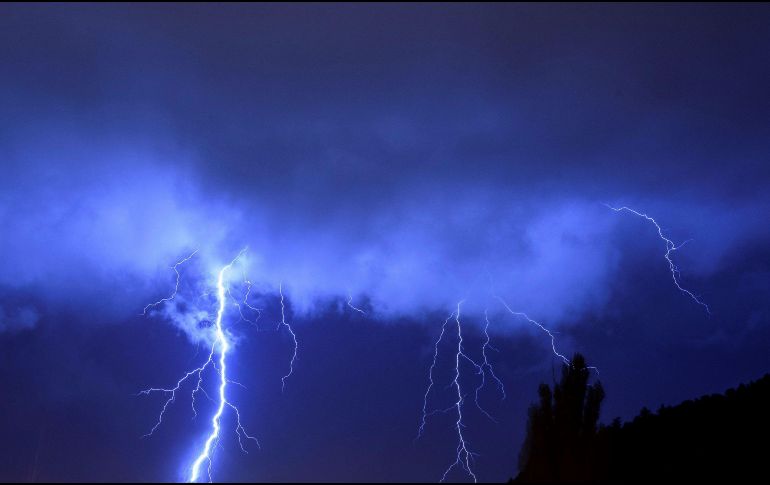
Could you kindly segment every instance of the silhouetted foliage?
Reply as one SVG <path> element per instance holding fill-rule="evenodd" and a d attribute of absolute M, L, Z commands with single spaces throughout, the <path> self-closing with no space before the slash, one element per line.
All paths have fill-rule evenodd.
<path fill-rule="evenodd" d="M 564 368 L 561 380 L 552 390 L 544 383 L 539 390 L 539 404 L 531 407 L 528 432 L 520 457 L 520 473 L 515 481 L 528 483 L 547 482 L 624 482 L 672 480 L 704 481 L 758 478 L 765 475 L 766 442 L 770 426 L 770 374 L 754 382 L 728 391 L 687 401 L 672 407 L 662 406 L 655 414 L 644 407 L 636 418 L 623 425 L 618 417 L 609 425 L 596 426 L 600 405 L 604 394 L 599 384 L 589 385 L 584 361 L 576 356 L 572 366 Z"/>
<path fill-rule="evenodd" d="M 576 354 L 570 365 L 563 365 L 560 383 L 554 383 L 553 392 L 547 384 L 541 384 L 539 391 L 539 404 L 530 408 L 527 436 L 519 458 L 521 480 L 529 482 L 588 481 L 592 479 L 595 474 L 592 468 L 595 462 L 594 454 L 601 403 L 604 397 L 604 392 L 600 382 L 589 385 L 590 371 L 582 355 Z"/>

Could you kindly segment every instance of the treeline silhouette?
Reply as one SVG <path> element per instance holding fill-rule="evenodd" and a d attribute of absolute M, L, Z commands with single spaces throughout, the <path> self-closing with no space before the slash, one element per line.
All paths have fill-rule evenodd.
<path fill-rule="evenodd" d="M 600 382 L 590 383 L 591 373 L 583 356 L 576 354 L 570 365 L 563 365 L 561 379 L 551 387 L 542 383 L 539 389 L 539 401 L 530 408 L 527 435 L 519 456 L 519 474 L 513 482 L 524 483 L 626 482 L 660 480 L 717 480 L 756 479 L 766 475 L 770 435 L 770 373 L 758 380 L 720 394 L 709 395 L 674 406 L 662 406 L 655 414 L 645 408 L 632 421 L 623 423 L 617 418 L 609 425 L 598 425 L 601 404 L 605 395 Z"/>

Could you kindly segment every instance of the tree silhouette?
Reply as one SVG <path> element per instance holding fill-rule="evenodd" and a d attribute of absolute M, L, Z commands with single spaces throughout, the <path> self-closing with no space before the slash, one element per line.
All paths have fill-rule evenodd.
<path fill-rule="evenodd" d="M 572 482 L 582 482 L 595 480 L 596 474 L 594 468 L 597 440 L 597 425 L 604 393 L 600 381 L 589 385 L 590 371 L 582 354 L 576 354 L 570 364 L 563 365 L 561 380 L 553 385 L 553 390 L 546 384 L 541 384 L 538 391 L 539 403 L 530 407 L 527 435 L 519 457 L 520 474 L 516 480 L 534 483 L 567 481 Z"/>
<path fill-rule="evenodd" d="M 758 380 L 725 392 L 682 402 L 674 407 L 663 406 L 655 413 L 645 407 L 633 420 L 622 424 L 618 417 L 609 425 L 596 427 L 604 392 L 599 381 L 589 386 L 590 372 L 583 357 L 577 354 L 570 365 L 563 366 L 561 380 L 552 387 L 541 383 L 539 390 L 539 402 L 530 408 L 527 435 L 519 457 L 521 470 L 515 482 L 533 483 L 556 482 L 630 482 L 647 483 L 665 480 L 678 482 L 749 481 L 766 475 L 766 443 L 770 426 L 770 373 Z"/>

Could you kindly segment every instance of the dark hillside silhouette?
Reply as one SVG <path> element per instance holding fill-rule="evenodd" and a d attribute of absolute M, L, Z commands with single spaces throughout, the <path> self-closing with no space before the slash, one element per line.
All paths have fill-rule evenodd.
<path fill-rule="evenodd" d="M 720 394 L 706 396 L 671 407 L 661 407 L 656 414 L 645 409 L 633 420 L 622 425 L 618 418 L 609 426 L 596 426 L 603 394 L 600 383 L 589 385 L 589 372 L 581 355 L 576 355 L 571 366 L 563 366 L 561 380 L 551 388 L 543 383 L 539 390 L 540 402 L 531 408 L 527 436 L 520 454 L 520 473 L 515 481 L 525 483 L 564 482 L 620 482 L 672 480 L 704 481 L 709 480 L 762 479 L 767 473 L 766 463 L 770 430 L 770 373 L 758 380 Z"/>

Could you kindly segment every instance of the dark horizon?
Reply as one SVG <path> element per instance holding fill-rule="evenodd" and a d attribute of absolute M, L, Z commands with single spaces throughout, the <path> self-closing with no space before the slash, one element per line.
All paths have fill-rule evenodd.
<path fill-rule="evenodd" d="M 618 418 L 607 424 L 597 423 L 606 394 L 599 380 L 591 380 L 591 370 L 587 367 L 583 356 L 576 354 L 569 365 L 563 365 L 559 379 L 549 384 L 543 383 L 538 390 L 538 400 L 530 407 L 526 438 L 519 455 L 519 473 L 510 483 L 639 483 L 657 480 L 661 478 L 693 482 L 751 480 L 763 473 L 762 457 L 765 449 L 757 446 L 770 429 L 770 419 L 766 411 L 770 398 L 770 374 L 719 393 L 708 394 L 671 406 L 661 406 L 654 412 L 645 407 L 631 420 L 623 422 Z"/>
<path fill-rule="evenodd" d="M 419 441 L 417 437 L 437 337 L 461 300 L 465 359 L 457 385 L 472 395 L 481 376 L 469 361 L 489 360 L 479 402 L 494 421 L 466 399 L 464 423 L 478 481 L 505 481 L 516 475 L 530 407 L 541 382 L 553 383 L 566 357 L 579 352 L 595 367 L 607 394 L 600 419 L 605 423 L 755 380 L 770 371 L 770 225 L 770 63 L 770 6 L 742 4 L 411 4 L 5 4 L 0 5 L 0 392 L 0 481 L 185 481 L 206 437 L 215 406 L 199 396 L 195 420 L 187 392 L 169 410 L 153 437 L 142 438 L 156 423 L 164 398 L 136 395 L 143 389 L 172 385 L 216 347 L 217 273 L 246 247 L 224 282 L 229 291 L 221 325 L 232 348 L 227 366 L 242 422 L 261 444 L 242 453 L 231 430 L 222 439 L 211 470 L 215 481 L 438 481 L 455 457 L 457 438 L 452 413 L 430 415 Z M 440 345 L 427 410 L 452 408 L 456 328 L 451 327 Z M 651 216 L 676 248 L 669 253 L 678 273 L 666 261 L 667 244 L 650 219 L 610 209 L 624 206 Z M 466 481 L 472 476 L 455 467 L 447 481 Z M 294 345 L 289 329 L 297 334 L 297 360 L 287 380 Z M 179 292 L 171 302 L 176 262 L 179 273 Z M 506 386 L 504 400 L 490 371 Z M 281 296 L 288 325 L 281 326 Z"/>

